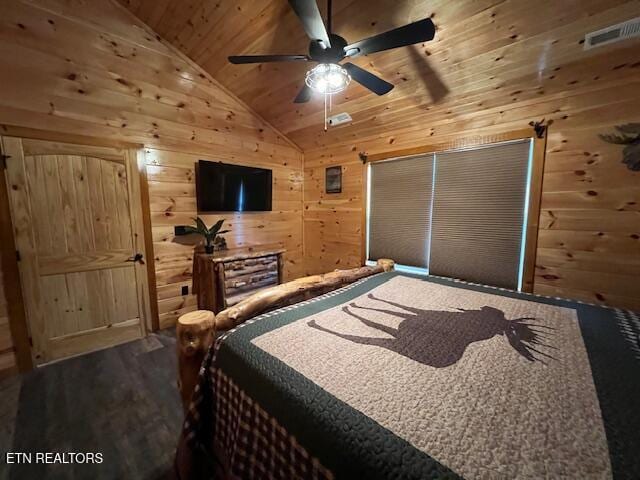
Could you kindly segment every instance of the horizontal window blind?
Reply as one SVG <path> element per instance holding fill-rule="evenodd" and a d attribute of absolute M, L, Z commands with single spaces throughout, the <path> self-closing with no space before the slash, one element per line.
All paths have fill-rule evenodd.
<path fill-rule="evenodd" d="M 433 170 L 433 154 L 419 156 L 370 164 L 369 206 L 368 219 L 369 259 L 390 258 L 399 264 L 426 268 L 428 261 L 428 250 Z"/>
<path fill-rule="evenodd" d="M 530 140 L 460 151 L 437 153 L 436 158 L 436 168 L 429 273 L 514 289 L 518 287 L 529 158 Z"/>

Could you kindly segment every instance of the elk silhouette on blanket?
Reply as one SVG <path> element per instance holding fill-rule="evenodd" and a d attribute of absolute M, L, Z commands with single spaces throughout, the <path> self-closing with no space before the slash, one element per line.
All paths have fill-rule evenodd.
<path fill-rule="evenodd" d="M 528 322 L 536 319 L 532 317 L 507 319 L 504 312 L 494 307 L 484 306 L 477 310 L 456 309 L 452 311 L 426 310 L 400 304 L 379 298 L 370 293 L 367 297 L 403 311 L 360 306 L 353 303 L 342 308 L 344 312 L 360 321 L 365 325 L 385 333 L 392 337 L 370 337 L 346 334 L 334 331 L 317 324 L 315 320 L 308 321 L 308 325 L 313 328 L 359 344 L 380 346 L 423 364 L 438 368 L 447 367 L 456 363 L 463 355 L 466 349 L 471 343 L 489 339 L 497 335 L 504 336 L 513 349 L 527 360 L 544 362 L 541 357 L 554 358 L 538 349 L 542 347 L 555 348 L 545 342 L 545 335 L 551 333 L 552 327 Z M 368 311 L 391 315 L 403 319 L 396 329 L 365 317 Z M 360 316 L 355 310 L 361 311 Z"/>

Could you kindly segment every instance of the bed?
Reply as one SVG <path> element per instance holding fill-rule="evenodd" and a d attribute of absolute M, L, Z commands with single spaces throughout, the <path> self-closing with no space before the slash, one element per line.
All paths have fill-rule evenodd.
<path fill-rule="evenodd" d="M 252 317 L 218 336 L 205 353 L 188 409 L 175 461 L 180 478 L 365 478 L 369 479 L 486 478 L 640 478 L 640 318 L 632 312 L 537 296 L 447 279 L 380 270 L 330 292 Z"/>

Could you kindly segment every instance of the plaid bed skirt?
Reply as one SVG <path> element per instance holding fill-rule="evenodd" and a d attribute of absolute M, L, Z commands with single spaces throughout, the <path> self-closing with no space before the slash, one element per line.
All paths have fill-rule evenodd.
<path fill-rule="evenodd" d="M 281 425 L 219 369 L 214 366 L 215 352 L 219 345 L 217 341 L 215 346 L 210 349 L 203 363 L 193 397 L 187 413 L 176 457 L 176 470 L 180 480 L 213 478 L 220 479 L 334 479 L 333 473 L 305 450 Z"/>

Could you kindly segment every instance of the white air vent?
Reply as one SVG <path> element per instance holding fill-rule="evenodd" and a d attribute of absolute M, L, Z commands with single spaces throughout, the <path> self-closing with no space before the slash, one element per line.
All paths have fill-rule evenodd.
<path fill-rule="evenodd" d="M 634 37 L 640 36 L 640 17 L 629 20 L 628 21 L 602 29 L 585 35 L 584 49 L 586 50 L 601 46 L 606 45 Z"/>
<path fill-rule="evenodd" d="M 352 118 L 348 113 L 345 112 L 332 116 L 327 119 L 329 125 L 331 126 L 335 126 L 348 122 L 352 121 Z"/>

